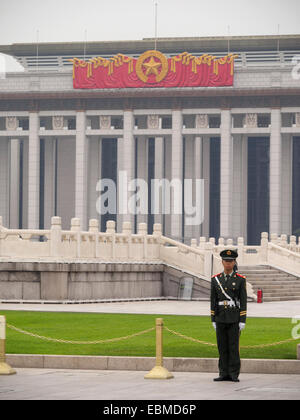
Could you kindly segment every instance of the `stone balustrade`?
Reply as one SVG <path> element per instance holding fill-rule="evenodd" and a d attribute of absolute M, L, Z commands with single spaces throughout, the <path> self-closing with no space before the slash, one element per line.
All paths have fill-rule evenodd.
<path fill-rule="evenodd" d="M 215 238 L 200 237 L 199 241 L 192 239 L 190 246 L 166 237 L 162 235 L 161 224 L 154 224 L 152 235 L 147 233 L 147 224 L 139 223 L 138 232 L 134 235 L 130 222 L 124 222 L 121 234 L 115 231 L 115 221 L 108 221 L 106 232 L 99 232 L 99 225 L 98 220 L 92 218 L 89 222 L 89 231 L 81 231 L 80 219 L 74 217 L 71 221 L 70 230 L 62 230 L 60 217 L 52 217 L 50 230 L 12 229 L 7 229 L 2 224 L 2 219 L 0 215 L 0 261 L 18 261 L 22 260 L 37 261 L 56 261 L 127 262 L 154 262 L 165 263 L 180 269 L 185 272 L 209 280 L 212 273 L 220 272 L 222 268 L 221 260 L 218 254 L 226 247 L 232 247 L 238 250 L 239 257 L 238 261 L 239 266 L 252 265 L 272 265 L 295 274 L 300 274 L 300 243 L 295 236 L 290 236 L 289 241 L 286 235 L 271 234 L 269 240 L 268 233 L 264 232 L 261 235 L 261 243 L 256 246 L 245 245 L 243 237 L 238 238 L 236 243 L 231 239 L 219 238 L 217 244 Z"/>

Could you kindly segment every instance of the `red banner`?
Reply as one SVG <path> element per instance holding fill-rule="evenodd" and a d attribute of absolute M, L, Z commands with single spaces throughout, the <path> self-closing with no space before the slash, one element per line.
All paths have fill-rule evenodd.
<path fill-rule="evenodd" d="M 229 86 L 233 86 L 234 62 L 234 58 L 238 56 L 232 54 L 219 58 L 205 54 L 199 57 L 194 56 L 186 52 L 180 54 L 174 57 L 168 58 L 160 52 L 155 50 L 149 50 L 144 53 L 137 59 L 120 54 L 108 59 L 100 57 L 95 58 L 85 61 L 75 58 L 71 60 L 73 63 L 73 87 L 76 89 L 103 89 L 126 88 L 165 87 L 208 87 Z"/>

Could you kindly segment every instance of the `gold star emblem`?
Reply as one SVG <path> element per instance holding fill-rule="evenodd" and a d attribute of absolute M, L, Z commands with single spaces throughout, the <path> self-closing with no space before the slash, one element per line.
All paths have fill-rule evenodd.
<path fill-rule="evenodd" d="M 136 73 L 140 80 L 146 83 L 153 83 L 153 79 L 148 81 L 150 75 L 153 74 L 155 75 L 155 81 L 158 82 L 162 81 L 168 73 L 168 60 L 163 54 L 158 51 L 154 50 L 149 50 L 142 54 L 138 59 L 136 63 Z"/>
<path fill-rule="evenodd" d="M 146 68 L 146 72 L 145 73 L 147 76 L 151 74 L 155 74 L 157 76 L 159 72 L 158 73 L 158 69 L 161 65 L 161 62 L 157 62 L 155 61 L 153 56 L 152 55 L 150 59 L 148 62 L 144 62 L 142 66 Z"/>

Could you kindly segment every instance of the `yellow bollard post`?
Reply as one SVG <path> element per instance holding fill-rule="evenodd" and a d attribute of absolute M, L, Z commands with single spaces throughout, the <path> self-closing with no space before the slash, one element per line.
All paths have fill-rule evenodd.
<path fill-rule="evenodd" d="M 0 375 L 9 375 L 14 374 L 17 372 L 9 366 L 6 362 L 5 350 L 6 332 L 6 321 L 5 316 L 0 316 Z"/>
<path fill-rule="evenodd" d="M 156 364 L 154 368 L 147 374 L 146 374 L 144 378 L 147 379 L 168 379 L 173 378 L 173 375 L 164 367 L 163 366 L 163 319 L 161 318 L 157 318 L 156 321 Z"/>

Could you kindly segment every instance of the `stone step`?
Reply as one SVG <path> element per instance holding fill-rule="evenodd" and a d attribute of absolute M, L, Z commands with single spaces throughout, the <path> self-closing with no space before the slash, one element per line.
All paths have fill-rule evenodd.
<path fill-rule="evenodd" d="M 264 291 L 263 289 L 263 296 L 267 297 L 276 296 L 293 296 L 299 294 L 300 294 L 300 290 L 294 291 L 293 290 L 289 291 L 278 291 L 280 290 Z"/>
<path fill-rule="evenodd" d="M 258 294 L 257 293 L 258 290 L 262 290 L 265 295 L 265 293 L 272 294 L 296 294 L 300 293 L 300 288 L 294 289 L 287 289 L 283 288 L 279 289 L 269 288 L 253 288 L 254 293 Z"/>
<path fill-rule="evenodd" d="M 273 297 L 268 297 L 264 298 L 263 296 L 263 301 L 265 302 L 282 301 L 296 300 L 300 300 L 300 293 L 299 295 L 287 297 L 277 297 L 271 296 Z"/>
<path fill-rule="evenodd" d="M 283 281 L 279 282 L 265 281 L 253 280 L 255 281 L 249 281 L 249 282 L 253 287 L 257 286 L 258 287 L 265 287 L 272 286 L 276 288 L 287 287 L 296 287 L 294 288 L 300 287 L 300 282 L 289 281 L 285 282 Z"/>
<path fill-rule="evenodd" d="M 254 292 L 256 294 L 258 289 L 263 289 L 263 301 L 268 302 L 286 300 L 300 300 L 300 277 L 295 276 L 284 272 L 266 265 L 267 266 L 239 266 L 239 273 L 246 276 L 247 281 L 251 284 Z"/>
<path fill-rule="evenodd" d="M 271 278 L 278 279 L 282 278 L 293 279 L 298 279 L 298 277 L 284 273 L 277 273 L 279 272 L 273 273 L 267 273 L 263 272 L 265 273 L 247 273 L 241 274 L 246 276 L 246 278 Z"/>

